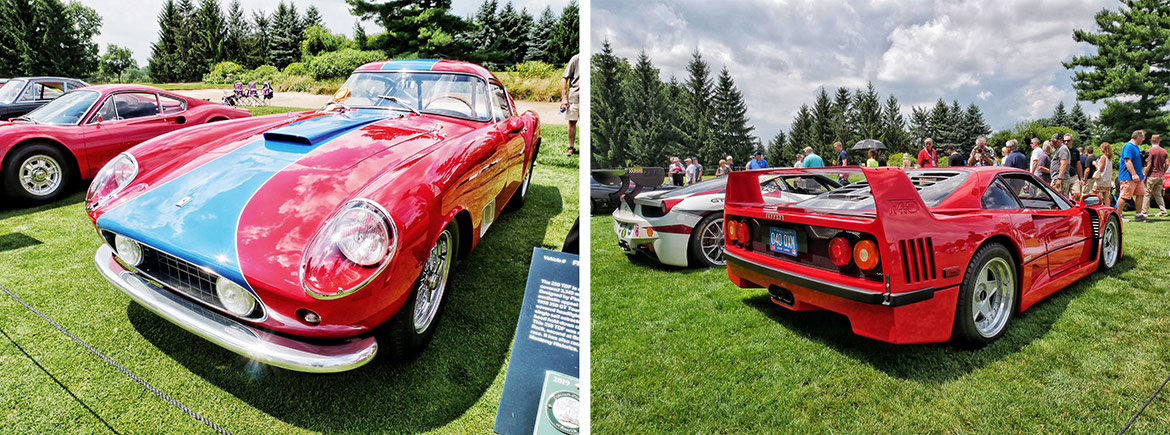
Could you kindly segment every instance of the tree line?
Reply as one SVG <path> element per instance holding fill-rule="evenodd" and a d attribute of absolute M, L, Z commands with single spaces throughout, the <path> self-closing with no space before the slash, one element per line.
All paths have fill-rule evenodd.
<path fill-rule="evenodd" d="M 498 0 L 485 0 L 473 18 L 465 19 L 449 14 L 451 0 L 393 0 L 386 2 L 347 0 L 351 13 L 361 20 L 372 19 L 384 28 L 384 32 L 369 35 L 359 21 L 355 22 L 352 40 L 343 35 L 334 35 L 325 28 L 318 8 L 312 4 L 301 14 L 294 2 L 280 2 L 273 13 L 258 9 L 246 15 L 238 0 L 233 0 L 225 13 L 215 0 L 166 0 L 158 17 L 160 29 L 150 57 L 150 77 L 157 82 L 198 81 L 218 63 L 228 61 L 249 69 L 270 65 L 282 69 L 295 62 L 308 62 L 312 56 L 345 49 L 380 51 L 385 58 L 419 58 L 431 57 L 478 62 L 490 67 L 510 65 L 526 61 L 542 61 L 557 64 L 565 63 L 577 51 L 579 30 L 578 6 L 575 1 L 566 6 L 559 17 L 548 7 L 536 18 L 525 9 L 516 10 L 510 1 L 500 7 Z"/>
<path fill-rule="evenodd" d="M 74 1 L 65 4 L 59 0 L 0 0 L 0 77 L 36 76 L 42 75 L 86 78 L 97 68 L 99 48 L 92 40 L 100 31 L 102 20 L 95 10 Z"/>

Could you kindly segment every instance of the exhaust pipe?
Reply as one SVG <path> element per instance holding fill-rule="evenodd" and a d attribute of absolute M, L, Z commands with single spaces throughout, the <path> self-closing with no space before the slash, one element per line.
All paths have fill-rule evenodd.
<path fill-rule="evenodd" d="M 775 302 L 788 307 L 793 308 L 795 301 L 794 296 L 792 292 L 777 285 L 771 285 L 768 289 L 771 299 Z"/>

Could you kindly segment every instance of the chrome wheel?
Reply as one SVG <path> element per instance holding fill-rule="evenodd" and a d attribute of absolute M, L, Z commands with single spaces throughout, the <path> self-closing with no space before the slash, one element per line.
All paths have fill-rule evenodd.
<path fill-rule="evenodd" d="M 1102 259 L 1105 268 L 1111 268 L 1116 264 L 1120 250 L 1120 231 L 1118 231 L 1118 225 L 1115 219 L 1109 218 L 1102 235 Z"/>
<path fill-rule="evenodd" d="M 1015 293 L 1014 272 L 1011 265 L 1001 257 L 995 257 L 982 266 L 977 276 L 971 297 L 972 308 L 971 313 L 976 331 L 985 338 L 991 338 L 996 336 L 1002 331 L 1011 315 Z"/>
<path fill-rule="evenodd" d="M 19 167 L 19 172 L 18 176 L 21 187 L 30 194 L 37 196 L 47 196 L 58 190 L 61 185 L 63 173 L 60 163 L 51 157 L 43 154 L 39 154 L 28 157 Z"/>
<path fill-rule="evenodd" d="M 530 167 L 523 181 L 521 186 L 520 191 L 521 198 L 526 198 L 526 194 L 531 180 L 534 167 L 534 163 Z M 535 155 L 533 157 L 535 160 Z"/>
<path fill-rule="evenodd" d="M 431 251 L 424 266 L 416 287 L 415 300 L 412 319 L 415 332 L 422 335 L 431 325 L 439 309 L 446 285 L 450 264 L 450 248 L 452 240 L 451 230 L 447 229 L 442 232 Z"/>
<path fill-rule="evenodd" d="M 700 228 L 700 234 L 699 239 L 701 251 L 707 261 L 715 265 L 725 265 L 725 261 L 723 257 L 725 242 L 723 232 L 723 218 L 721 217 L 708 222 L 706 226 Z"/>

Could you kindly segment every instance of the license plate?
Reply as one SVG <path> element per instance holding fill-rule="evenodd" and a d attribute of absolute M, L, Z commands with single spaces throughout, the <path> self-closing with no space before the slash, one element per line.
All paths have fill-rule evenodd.
<path fill-rule="evenodd" d="M 618 224 L 617 232 L 621 238 L 634 237 L 638 237 L 639 229 L 639 225 L 627 224 Z"/>
<path fill-rule="evenodd" d="M 769 246 L 770 250 L 793 256 L 797 256 L 798 249 L 797 236 L 796 231 L 787 229 L 771 227 L 770 229 Z"/>

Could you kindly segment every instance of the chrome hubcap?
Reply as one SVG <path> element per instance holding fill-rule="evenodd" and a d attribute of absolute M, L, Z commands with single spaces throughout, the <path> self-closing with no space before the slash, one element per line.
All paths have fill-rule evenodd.
<path fill-rule="evenodd" d="M 1111 219 L 1107 222 L 1103 236 L 1103 254 L 1106 267 L 1112 267 L 1117 260 L 1119 249 L 1119 233 L 1117 230 L 1117 225 L 1115 220 Z"/>
<path fill-rule="evenodd" d="M 415 302 L 413 313 L 413 325 L 416 333 L 422 334 L 427 330 L 433 321 L 443 296 L 447 279 L 450 264 L 449 257 L 449 248 L 451 240 L 451 234 L 449 230 L 443 230 L 431 251 L 425 264 L 416 289 Z"/>
<path fill-rule="evenodd" d="M 1005 326 L 1010 315 L 1014 297 L 1014 276 L 1011 266 L 1002 258 L 996 257 L 982 267 L 977 276 L 972 297 L 972 314 L 974 323 L 977 330 L 983 337 L 989 338 L 998 334 Z"/>
<path fill-rule="evenodd" d="M 21 185 L 28 193 L 39 196 L 46 196 L 56 191 L 61 183 L 62 172 L 59 163 L 50 157 L 43 155 L 35 155 L 25 160 L 19 168 L 19 178 Z"/>
<path fill-rule="evenodd" d="M 709 224 L 700 230 L 700 246 L 703 253 L 707 260 L 717 265 L 724 265 L 725 263 L 723 256 L 725 243 L 723 232 L 723 218 L 719 218 L 707 223 Z"/>

